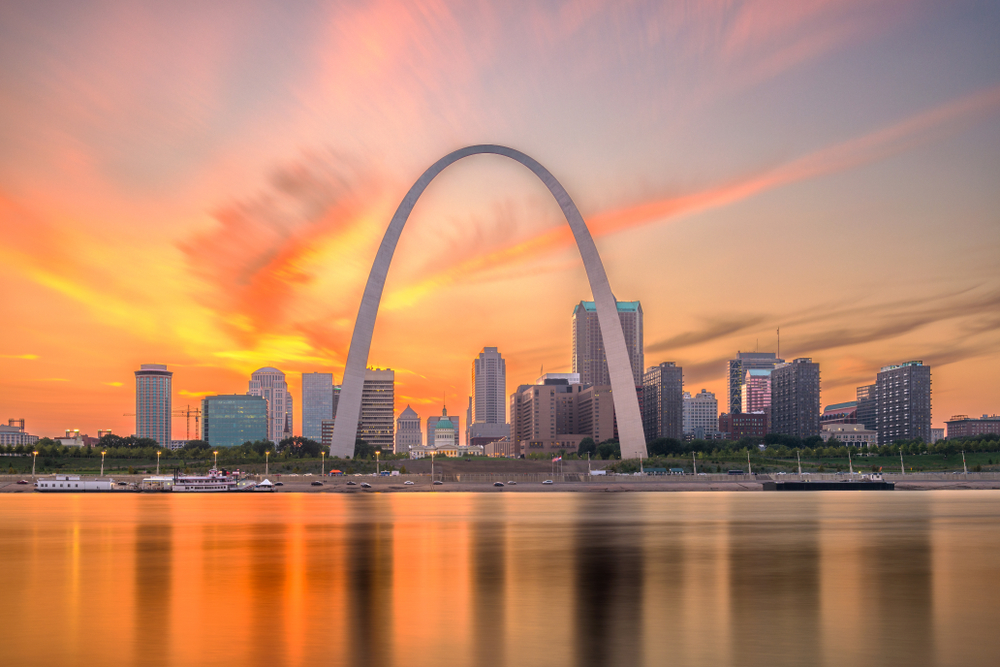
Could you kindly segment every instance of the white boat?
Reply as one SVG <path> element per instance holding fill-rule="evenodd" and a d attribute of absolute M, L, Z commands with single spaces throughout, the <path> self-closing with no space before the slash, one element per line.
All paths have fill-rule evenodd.
<path fill-rule="evenodd" d="M 112 490 L 112 480 L 91 480 L 93 479 L 81 480 L 81 476 L 60 475 L 56 475 L 54 479 L 41 479 L 36 482 L 35 487 L 35 491 L 46 492 L 103 492 Z"/>
<path fill-rule="evenodd" d="M 187 493 L 196 492 L 200 493 L 246 491 L 251 489 L 255 486 L 252 482 L 240 481 L 238 474 L 211 469 L 207 475 L 199 476 L 175 475 L 171 491 L 176 492 L 183 492 Z"/>

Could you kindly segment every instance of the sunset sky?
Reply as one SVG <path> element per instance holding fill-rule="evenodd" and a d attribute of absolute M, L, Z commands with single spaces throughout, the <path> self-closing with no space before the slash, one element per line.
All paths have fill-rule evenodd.
<path fill-rule="evenodd" d="M 364 282 L 382 235 L 403 194 L 426 167 L 449 151 L 473 143 L 504 143 L 539 159 L 570 191 L 592 230 L 617 298 L 643 302 L 647 366 L 670 360 L 684 366 L 686 389 L 715 391 L 725 411 L 724 367 L 737 350 L 774 351 L 779 326 L 783 358 L 807 356 L 821 364 L 823 405 L 848 400 L 885 365 L 919 358 L 932 366 L 934 427 L 956 414 L 1000 413 L 1000 3 L 950 1 L 641 2 L 582 0 L 562 3 L 460 2 L 8 2 L 0 5 L 0 288 L 5 312 L 0 335 L 0 419 L 25 417 L 29 433 L 54 436 L 66 428 L 134 432 L 134 374 L 141 363 L 166 363 L 174 372 L 174 408 L 197 403 L 205 394 L 245 392 L 251 371 L 270 364 L 286 371 L 296 401 L 295 432 L 301 429 L 300 372 L 329 371 L 339 383 Z M 385 290 L 369 365 L 395 368 L 397 410 L 411 404 L 421 417 L 440 413 L 442 395 L 464 419 L 472 360 L 483 346 L 497 346 L 507 360 L 508 392 L 546 372 L 570 370 L 571 309 L 591 296 L 579 255 L 555 202 L 527 170 L 498 156 L 478 156 L 449 168 L 428 188 L 404 231 Z M 176 419 L 173 437 L 184 437 L 184 419 Z"/>

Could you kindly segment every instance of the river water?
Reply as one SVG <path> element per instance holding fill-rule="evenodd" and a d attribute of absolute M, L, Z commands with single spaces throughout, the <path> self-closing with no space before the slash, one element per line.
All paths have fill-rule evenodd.
<path fill-rule="evenodd" d="M 0 665 L 514 665 L 1000 665 L 1000 491 L 939 492 L 697 493 L 501 493 L 147 495 L 0 495 L 0 556 L 3 603 L 0 607 Z"/>

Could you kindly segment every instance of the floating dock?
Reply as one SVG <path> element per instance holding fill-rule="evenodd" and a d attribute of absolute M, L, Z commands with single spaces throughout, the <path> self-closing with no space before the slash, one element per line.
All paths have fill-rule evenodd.
<path fill-rule="evenodd" d="M 763 491 L 871 491 L 894 490 L 894 483 L 883 481 L 851 480 L 844 480 L 840 481 L 784 481 L 780 482 L 770 481 L 763 482 Z"/>

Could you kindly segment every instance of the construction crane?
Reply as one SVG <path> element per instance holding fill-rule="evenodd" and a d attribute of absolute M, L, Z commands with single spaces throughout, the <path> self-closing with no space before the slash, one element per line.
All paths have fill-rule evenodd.
<path fill-rule="evenodd" d="M 182 409 L 176 409 L 172 411 L 172 416 L 177 417 L 186 417 L 186 439 L 190 440 L 190 434 L 191 418 L 194 417 L 195 421 L 195 433 L 197 438 L 199 435 L 199 422 L 202 412 L 200 408 L 193 408 L 189 405 Z M 136 413 L 126 413 L 122 416 L 136 416 Z"/>

